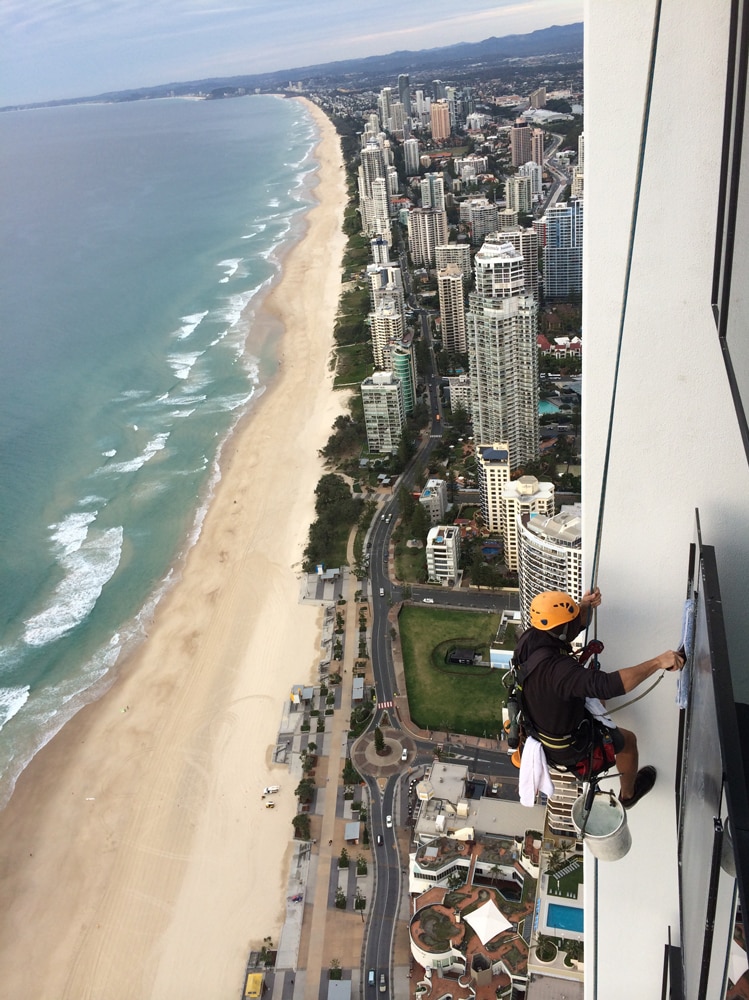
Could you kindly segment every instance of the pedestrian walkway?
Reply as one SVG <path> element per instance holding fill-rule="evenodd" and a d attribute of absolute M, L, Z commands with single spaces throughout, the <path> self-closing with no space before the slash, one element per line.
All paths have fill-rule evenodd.
<path fill-rule="evenodd" d="M 339 910 L 334 907 L 335 889 L 339 885 L 338 860 L 343 847 L 345 822 L 343 794 L 340 780 L 348 744 L 348 731 L 355 662 L 358 651 L 358 606 L 354 598 L 359 585 L 352 572 L 344 570 L 343 595 L 347 603 L 338 607 L 344 614 L 344 650 L 340 706 L 326 721 L 325 745 L 327 757 L 327 771 L 325 783 L 321 785 L 319 778 L 315 813 L 320 820 L 315 859 L 315 886 L 308 892 L 305 909 L 306 924 L 302 937 L 298 966 L 305 971 L 304 979 L 295 984 L 294 1000 L 321 1000 L 326 996 L 331 962 L 336 960 L 352 983 L 352 993 L 358 993 L 365 914 L 350 908 Z M 350 565 L 354 563 L 353 541 L 356 534 L 352 531 L 349 538 L 347 558 Z M 367 883 L 371 885 L 373 877 L 373 859 L 369 855 Z M 362 893 L 371 899 L 371 890 L 362 886 Z M 349 852 L 354 866 L 357 849 Z M 364 848 L 359 852 L 366 856 Z"/>

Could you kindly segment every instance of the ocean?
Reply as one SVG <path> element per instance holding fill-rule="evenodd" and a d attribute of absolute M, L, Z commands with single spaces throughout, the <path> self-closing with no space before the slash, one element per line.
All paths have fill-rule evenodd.
<path fill-rule="evenodd" d="M 175 567 L 196 538 L 218 477 L 221 446 L 275 371 L 278 333 L 254 314 L 261 295 L 279 271 L 282 247 L 297 238 L 310 197 L 316 127 L 304 104 L 264 95 L 217 101 L 169 100 L 65 107 L 0 115 L 0 492 L 0 807 L 7 802 L 18 775 L 36 753 L 82 705 L 96 698 L 111 684 L 124 653 L 142 638 L 157 602 L 174 579 Z"/>

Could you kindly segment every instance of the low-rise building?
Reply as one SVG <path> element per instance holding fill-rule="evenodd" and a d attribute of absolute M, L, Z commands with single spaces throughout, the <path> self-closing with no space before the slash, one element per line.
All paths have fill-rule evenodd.
<path fill-rule="evenodd" d="M 418 500 L 427 511 L 431 524 L 436 525 L 444 520 L 448 502 L 447 493 L 447 485 L 445 481 L 437 478 L 431 478 L 427 482 Z"/>
<path fill-rule="evenodd" d="M 438 525 L 430 530 L 427 538 L 426 555 L 428 579 L 446 586 L 453 585 L 458 578 L 460 562 L 461 546 L 460 529 L 455 526 Z"/>

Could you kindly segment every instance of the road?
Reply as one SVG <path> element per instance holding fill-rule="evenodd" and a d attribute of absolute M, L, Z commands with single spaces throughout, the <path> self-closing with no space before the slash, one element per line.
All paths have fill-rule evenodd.
<path fill-rule="evenodd" d="M 394 938 L 402 892 L 407 890 L 407 860 L 400 857 L 395 830 L 412 818 L 415 794 L 409 789 L 406 774 L 396 774 L 388 779 L 382 789 L 372 776 L 366 778 L 370 801 L 370 827 L 376 876 L 364 949 L 364 970 L 362 989 L 368 1000 L 385 1000 L 391 993 Z M 403 588 L 390 580 L 388 563 L 390 536 L 398 515 L 398 492 L 379 509 L 368 534 L 369 578 L 372 611 L 371 658 L 377 704 L 390 701 L 396 686 L 388 616 L 391 606 L 403 600 Z M 415 585 L 410 588 L 413 602 L 427 602 L 437 607 L 490 613 L 519 607 L 517 593 L 456 590 L 425 585 Z M 427 310 L 418 309 L 422 336 L 429 348 L 430 370 L 426 375 L 430 403 L 431 423 L 429 435 L 422 438 L 416 454 L 400 477 L 397 489 L 412 489 L 417 468 L 426 466 L 435 443 L 442 437 L 442 412 L 436 363 Z M 517 770 L 502 747 L 493 751 L 470 746 L 457 734 L 443 743 L 443 754 L 457 762 L 465 762 L 474 775 L 499 777 L 506 788 L 517 783 Z M 416 759 L 410 763 L 409 773 L 421 765 L 425 771 L 434 758 L 435 740 L 416 739 Z M 386 711 L 391 728 L 400 729 L 399 717 L 391 710 L 377 708 L 370 727 L 380 725 Z M 407 299 L 414 306 L 405 259 L 401 256 Z M 380 995 L 379 978 L 381 973 L 386 975 L 387 993 Z M 375 987 L 367 986 L 369 970 L 375 971 Z M 388 828 L 386 816 L 392 816 L 393 827 Z M 377 842 L 377 836 L 384 838 L 381 846 Z"/>
<path fill-rule="evenodd" d="M 559 165 L 556 159 L 556 154 L 563 141 L 563 136 L 554 135 L 552 142 L 545 152 L 545 164 L 552 177 L 552 184 L 542 205 L 537 213 L 541 218 L 550 207 L 557 202 L 569 183 L 569 178 L 567 174 Z"/>

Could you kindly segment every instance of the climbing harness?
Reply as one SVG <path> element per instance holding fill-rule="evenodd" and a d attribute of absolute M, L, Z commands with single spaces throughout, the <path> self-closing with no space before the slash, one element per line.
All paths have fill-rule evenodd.
<path fill-rule="evenodd" d="M 523 701 L 523 684 L 534 670 L 555 653 L 548 645 L 534 651 L 522 665 L 512 658 L 510 669 L 502 679 L 508 691 L 507 705 L 508 713 L 507 734 L 508 748 L 517 752 L 518 764 L 526 736 L 532 736 L 540 742 L 550 764 L 558 770 L 575 773 L 579 778 L 585 780 L 609 770 L 614 765 L 616 754 L 609 728 L 589 711 L 574 732 L 557 736 L 546 733 L 537 727 Z M 599 669 L 598 657 L 605 647 L 598 639 L 590 641 L 579 653 L 569 653 L 584 665 L 592 661 L 595 665 L 592 669 Z"/>

